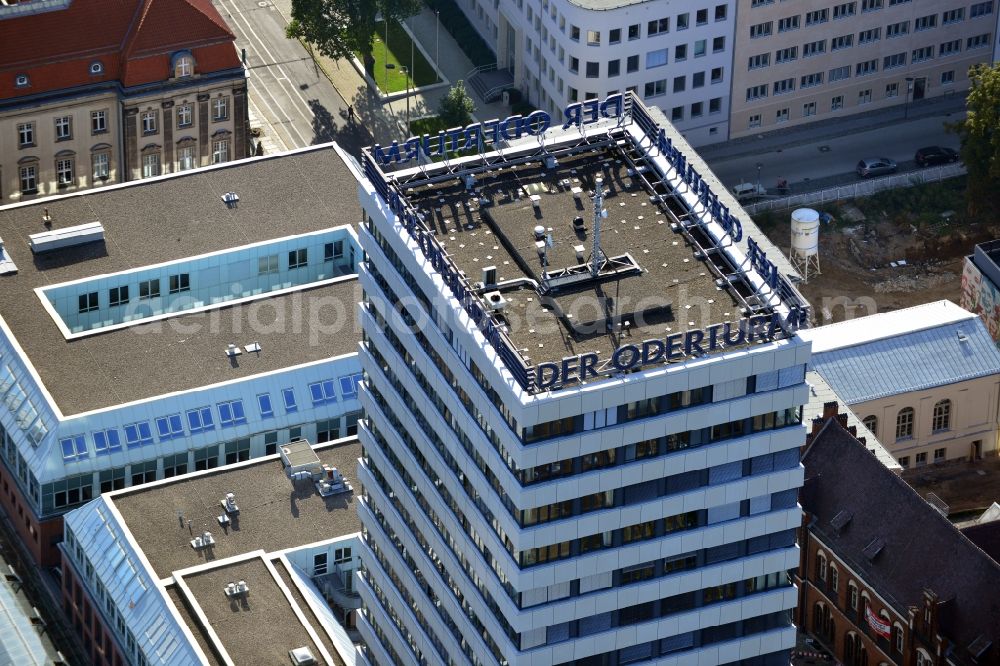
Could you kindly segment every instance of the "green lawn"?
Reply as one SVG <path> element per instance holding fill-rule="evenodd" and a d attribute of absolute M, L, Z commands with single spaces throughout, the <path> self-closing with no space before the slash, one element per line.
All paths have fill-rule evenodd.
<path fill-rule="evenodd" d="M 448 129 L 447 125 L 439 116 L 428 116 L 428 117 L 411 120 L 410 125 L 412 136 L 420 136 L 425 133 L 434 136 L 440 131 Z"/>
<path fill-rule="evenodd" d="M 403 66 L 410 68 L 412 55 L 412 67 L 410 87 L 419 87 L 433 84 L 439 81 L 436 72 L 423 56 L 419 49 L 412 47 L 412 41 L 409 36 L 398 22 L 390 22 L 387 36 L 385 21 L 376 24 L 374 36 L 373 56 L 375 60 L 374 71 L 375 82 L 384 93 L 402 92 L 407 88 L 406 78 L 402 70 Z M 385 68 L 387 63 L 394 66 L 389 69 Z"/>

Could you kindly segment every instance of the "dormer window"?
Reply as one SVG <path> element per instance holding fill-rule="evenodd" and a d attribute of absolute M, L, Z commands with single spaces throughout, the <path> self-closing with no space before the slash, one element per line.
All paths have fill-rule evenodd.
<path fill-rule="evenodd" d="M 194 72 L 194 58 L 189 54 L 182 54 L 177 56 L 176 57 L 174 63 L 174 74 L 177 78 L 193 76 Z"/>
<path fill-rule="evenodd" d="M 89 70 L 91 75 L 98 75 L 103 74 L 104 70 L 103 63 L 96 61 L 92 63 L 91 62 Z"/>
<path fill-rule="evenodd" d="M 24 74 L 18 74 L 15 78 L 15 83 L 16 87 L 27 87 L 30 83 L 28 75 Z"/>

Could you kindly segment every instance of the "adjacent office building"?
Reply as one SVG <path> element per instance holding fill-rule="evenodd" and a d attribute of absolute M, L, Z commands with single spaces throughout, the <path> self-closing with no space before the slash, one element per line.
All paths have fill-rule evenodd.
<path fill-rule="evenodd" d="M 279 445 L 300 438 L 322 443 L 353 432 L 360 411 L 355 304 L 361 299 L 355 268 L 360 257 L 353 228 L 358 210 L 354 192 L 316 181 L 317 172 L 342 182 L 355 182 L 356 166 L 332 143 L 271 158 L 260 158 L 0 208 L 0 484 L 0 504 L 39 564 L 57 565 L 63 513 L 106 492 L 274 453 Z"/>
<path fill-rule="evenodd" d="M 738 9 L 733 64 L 730 139 L 802 124 L 913 103 L 932 98 L 965 93 L 969 87 L 968 68 L 977 63 L 991 63 L 997 23 L 994 1 L 884 0 L 819 1 L 790 5 L 772 0 L 741 0 Z"/>
<path fill-rule="evenodd" d="M 62 567 L 62 605 L 94 666 L 278 664 L 341 666 L 354 663 L 353 619 L 361 603 L 353 584 L 359 563 L 359 525 L 352 488 L 360 447 L 355 438 L 315 446 L 304 440 L 283 444 L 275 455 L 108 493 L 66 515 Z"/>
<path fill-rule="evenodd" d="M 494 7 L 474 1 L 458 3 L 489 44 L 494 45 L 499 67 L 510 70 L 516 86 L 527 94 L 528 101 L 540 108 L 554 113 L 573 102 L 603 97 L 628 90 L 640 95 L 646 104 L 658 106 L 691 143 L 697 145 L 726 140 L 728 132 L 729 98 L 736 6 L 733 0 L 710 1 L 673 5 L 663 1 L 547 0 L 541 2 L 504 0 Z"/>
<path fill-rule="evenodd" d="M 499 152 L 406 169 L 392 148 L 376 147 L 362 157 L 366 177 L 358 188 L 366 220 L 358 235 L 367 260 L 358 269 L 363 290 L 361 363 L 364 368 L 360 516 L 364 535 L 363 570 L 358 585 L 365 607 L 357 625 L 366 643 L 360 662 L 379 665 L 436 663 L 523 664 L 725 663 L 786 664 L 796 636 L 789 615 L 797 600 L 789 575 L 798 561 L 801 420 L 809 346 L 793 334 L 807 307 L 786 278 L 795 273 L 709 175 L 707 168 L 669 123 L 628 95 L 617 115 L 614 102 L 583 109 L 581 125 L 516 140 Z"/>
<path fill-rule="evenodd" d="M 693 145 L 701 145 L 817 121 L 964 93 L 969 88 L 969 66 L 993 61 L 997 16 L 994 0 L 857 0 L 849 2 L 822 0 L 799 6 L 773 0 L 735 0 L 673 4 L 663 0 L 509 0 L 491 4 L 473 0 L 460 0 L 457 4 L 497 54 L 498 68 L 509 70 L 514 85 L 537 107 L 553 112 L 572 102 L 632 90 L 648 105 L 657 105 Z"/>
<path fill-rule="evenodd" d="M 245 71 L 234 46 L 235 37 L 213 5 L 202 0 L 132 0 L 108 3 L 97 0 L 33 0 L 29 2 L 0 2 L 0 205 L 240 159 L 248 154 L 248 117 Z"/>

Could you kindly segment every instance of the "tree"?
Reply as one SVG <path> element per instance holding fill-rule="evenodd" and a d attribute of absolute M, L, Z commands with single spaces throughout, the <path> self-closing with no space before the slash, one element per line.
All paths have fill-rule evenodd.
<path fill-rule="evenodd" d="M 472 114 L 475 110 L 475 103 L 466 90 L 463 80 L 458 80 L 449 90 L 440 102 L 439 115 L 448 127 L 466 126 L 471 120 Z"/>
<path fill-rule="evenodd" d="M 1000 65 L 979 64 L 971 68 L 969 73 L 971 85 L 966 101 L 967 115 L 964 120 L 950 125 L 949 129 L 959 135 L 961 142 L 960 154 L 967 171 L 966 203 L 969 213 L 974 216 L 1000 210 Z"/>
<path fill-rule="evenodd" d="M 286 28 L 286 37 L 302 39 L 314 45 L 323 55 L 336 59 L 347 59 L 360 53 L 366 70 L 371 72 L 374 65 L 373 48 L 376 22 L 380 20 L 401 21 L 418 12 L 421 6 L 420 0 L 292 0 L 292 19 Z"/>

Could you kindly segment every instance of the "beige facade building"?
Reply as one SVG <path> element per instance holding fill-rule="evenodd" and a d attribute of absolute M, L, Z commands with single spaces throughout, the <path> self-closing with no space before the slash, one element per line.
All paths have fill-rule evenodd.
<path fill-rule="evenodd" d="M 993 0 L 853 0 L 847 3 L 827 0 L 740 0 L 738 4 L 731 99 L 730 139 L 815 121 L 912 103 L 924 99 L 965 92 L 969 87 L 968 68 L 974 64 L 992 61 L 998 15 Z"/>
<path fill-rule="evenodd" d="M 1000 396 L 1000 375 L 991 375 L 961 382 L 869 401 L 852 405 L 852 409 L 862 416 L 863 422 L 887 444 L 889 450 L 904 469 L 947 460 L 976 459 L 997 452 L 997 407 Z"/>
<path fill-rule="evenodd" d="M 109 5 L 92 0 L 41 0 L 35 2 L 0 6 L 0 205 L 243 158 L 248 154 L 246 83 L 244 71 L 233 44 L 233 35 L 210 4 L 193 1 L 137 0 Z"/>
<path fill-rule="evenodd" d="M 953 460 L 976 459 L 997 454 L 1000 416 L 1000 353 L 981 319 L 947 300 L 907 309 L 855 319 L 800 333 L 813 344 L 812 367 L 854 411 L 904 469 Z"/>

